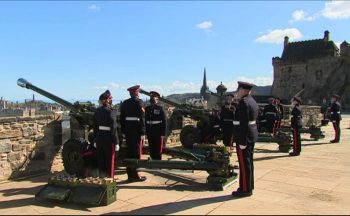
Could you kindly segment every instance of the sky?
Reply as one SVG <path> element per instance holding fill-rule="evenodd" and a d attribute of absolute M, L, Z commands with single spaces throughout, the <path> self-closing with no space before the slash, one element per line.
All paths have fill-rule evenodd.
<path fill-rule="evenodd" d="M 338 45 L 345 40 L 350 41 L 350 1 L 32 1 L 0 1 L 0 97 L 13 101 L 22 101 L 26 98 L 32 98 L 33 91 L 18 87 L 16 83 L 18 78 L 24 78 L 35 85 L 70 101 L 95 100 L 104 90 L 109 89 L 112 93 L 114 100 L 120 100 L 128 98 L 127 88 L 140 83 L 141 88 L 149 91 L 156 90 L 162 95 L 190 92 L 200 92 L 205 67 L 210 90 L 215 91 L 216 86 L 222 82 L 230 91 L 236 89 L 238 80 L 252 82 L 257 85 L 271 85 L 273 80 L 272 58 L 282 54 L 284 37 L 289 35 L 290 41 L 299 41 L 323 38 L 325 29 L 330 31 L 330 38 Z M 45 99 L 37 94 L 36 99 Z"/>

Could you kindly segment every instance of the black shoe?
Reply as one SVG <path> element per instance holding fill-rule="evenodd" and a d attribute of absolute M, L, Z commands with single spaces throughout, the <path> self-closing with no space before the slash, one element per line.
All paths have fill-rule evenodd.
<path fill-rule="evenodd" d="M 128 179 L 128 182 L 141 182 L 146 181 L 147 178 L 145 176 L 141 176 L 137 178 L 132 178 Z"/>
<path fill-rule="evenodd" d="M 239 190 L 232 192 L 232 196 L 235 197 L 240 197 L 240 198 L 244 197 L 248 197 L 252 195 L 253 194 L 252 191 L 248 192 L 243 192 Z"/>
<path fill-rule="evenodd" d="M 330 143 L 339 143 L 339 140 L 331 140 Z"/>
<path fill-rule="evenodd" d="M 299 156 L 301 154 L 299 153 L 295 153 L 291 152 L 290 154 L 289 152 L 289 156 Z"/>

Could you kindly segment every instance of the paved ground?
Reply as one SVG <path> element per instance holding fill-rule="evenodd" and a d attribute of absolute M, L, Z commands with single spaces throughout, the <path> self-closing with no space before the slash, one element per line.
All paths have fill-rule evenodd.
<path fill-rule="evenodd" d="M 221 215 L 231 214 L 350 214 L 350 132 L 348 128 L 350 120 L 350 115 L 346 115 L 341 123 L 342 137 L 341 143 L 330 145 L 329 140 L 333 139 L 333 131 L 331 125 L 323 128 L 327 138 L 317 141 L 303 142 L 301 157 L 290 157 L 285 153 L 277 152 L 277 144 L 257 143 L 255 152 L 255 186 L 254 195 L 248 198 L 234 199 L 229 194 L 239 186 L 237 182 L 224 191 L 207 191 L 205 180 L 207 176 L 206 172 L 183 173 L 157 172 L 147 172 L 143 173 L 148 177 L 148 182 L 125 184 L 126 174 L 122 171 L 118 171 L 118 183 L 117 201 L 108 206 L 100 207 L 90 207 L 68 203 L 63 203 L 39 198 L 35 198 L 35 194 L 45 185 L 49 176 L 41 176 L 19 181 L 10 181 L 0 182 L 0 214 L 67 214 L 71 215 L 78 214 L 179 214 Z M 237 164 L 236 155 L 232 159 L 233 164 Z"/>

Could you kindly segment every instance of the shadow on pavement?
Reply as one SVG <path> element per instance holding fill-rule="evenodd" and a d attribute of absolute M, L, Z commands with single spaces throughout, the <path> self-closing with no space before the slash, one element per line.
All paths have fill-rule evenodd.
<path fill-rule="evenodd" d="M 161 171 L 144 171 L 142 172 L 147 172 L 152 174 L 163 178 L 167 180 L 166 181 L 163 186 L 158 186 L 160 185 L 155 186 L 135 185 L 128 183 L 128 181 L 117 182 L 117 187 L 120 189 L 143 189 L 164 190 L 189 191 L 211 191 L 212 189 L 209 184 L 197 182 L 196 183 L 195 179 L 188 177 L 172 173 L 169 173 Z M 173 183 L 169 184 L 166 183 L 169 181 L 173 181 Z"/>
<path fill-rule="evenodd" d="M 229 201 L 235 199 L 230 195 L 224 195 L 224 196 L 209 198 L 205 198 L 190 200 L 181 201 L 156 205 L 145 207 L 140 208 L 129 211 L 117 212 L 110 212 L 103 215 L 159 215 L 172 214 L 196 207 L 202 206 L 214 203 L 221 202 Z"/>

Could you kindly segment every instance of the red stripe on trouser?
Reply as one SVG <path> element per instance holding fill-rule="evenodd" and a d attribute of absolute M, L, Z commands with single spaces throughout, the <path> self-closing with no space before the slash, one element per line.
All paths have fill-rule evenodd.
<path fill-rule="evenodd" d="M 163 137 L 160 137 L 160 153 L 159 151 L 160 159 L 161 159 L 162 154 L 163 144 L 164 140 Z"/>
<path fill-rule="evenodd" d="M 293 128 L 293 153 L 296 153 L 296 147 L 297 149 L 296 144 L 296 138 L 297 140 L 296 134 L 296 130 L 297 129 Z"/>
<path fill-rule="evenodd" d="M 143 144 L 143 140 L 141 137 L 139 144 L 139 159 L 141 159 L 142 151 Z"/>
<path fill-rule="evenodd" d="M 276 133 L 277 123 L 278 125 L 277 121 L 274 122 L 273 131 L 274 136 Z"/>
<path fill-rule="evenodd" d="M 240 147 L 238 145 L 239 153 L 239 158 L 241 170 L 242 173 L 240 173 L 242 177 L 242 191 L 245 192 L 247 191 L 246 179 L 246 175 L 244 163 L 243 158 L 243 153 Z"/>
<path fill-rule="evenodd" d="M 331 122 L 333 123 L 333 127 L 335 132 L 335 140 L 338 140 L 337 134 L 338 136 L 338 131 L 337 127 L 336 122 Z"/>
<path fill-rule="evenodd" d="M 113 142 L 111 146 L 112 148 L 112 152 L 111 161 L 111 165 L 110 176 L 113 180 L 114 178 L 114 165 L 115 151 L 115 146 Z"/>

